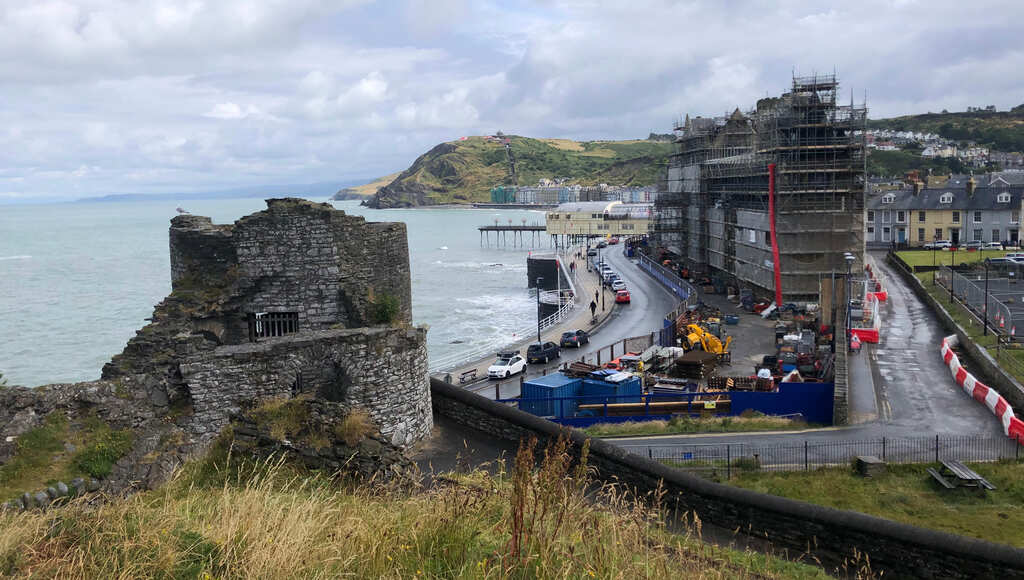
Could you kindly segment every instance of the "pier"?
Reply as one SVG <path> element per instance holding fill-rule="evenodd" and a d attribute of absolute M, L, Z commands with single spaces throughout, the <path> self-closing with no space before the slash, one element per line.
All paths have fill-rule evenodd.
<path fill-rule="evenodd" d="M 491 225 L 479 226 L 481 247 L 486 244 L 489 248 L 491 244 L 491 232 L 495 233 L 495 246 L 509 246 L 509 237 L 511 237 L 511 247 L 527 247 L 525 240 L 527 233 L 531 239 L 530 247 L 537 247 L 541 235 L 546 234 L 546 225 Z M 549 238 L 549 246 L 551 242 L 552 238 Z"/>

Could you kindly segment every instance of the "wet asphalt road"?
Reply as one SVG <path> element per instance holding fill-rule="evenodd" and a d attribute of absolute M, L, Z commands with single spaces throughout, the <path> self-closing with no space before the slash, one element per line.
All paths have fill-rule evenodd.
<path fill-rule="evenodd" d="M 644 454 L 664 452 L 681 445 L 799 445 L 851 440 L 880 442 L 882 438 L 913 438 L 955 435 L 976 435 L 995 438 L 1004 438 L 1001 425 L 985 406 L 976 402 L 956 386 L 939 353 L 943 332 L 934 314 L 878 256 L 877 268 L 885 278 L 890 297 L 883 309 L 883 331 L 879 345 L 865 345 L 861 354 L 851 356 L 850 410 L 852 426 L 802 432 L 778 432 L 623 438 L 612 441 Z M 971 361 L 960 357 L 966 367 L 971 368 Z M 802 462 L 802 451 L 797 454 Z"/>
<path fill-rule="evenodd" d="M 625 338 L 648 334 L 661 328 L 664 315 L 673 309 L 677 302 L 674 296 L 622 253 L 622 246 L 611 246 L 602 250 L 602 257 L 626 283 L 631 295 L 631 303 L 627 305 L 615 305 L 612 292 L 604 292 L 605 307 L 613 309 L 612 315 L 598 330 L 591 334 L 590 343 L 578 349 L 562 349 L 560 358 L 546 365 L 534 364 L 528 365 L 524 380 L 554 372 L 564 363 L 586 357 L 588 361 L 594 358 L 598 349 L 603 349 L 601 361 L 608 362 L 608 344 L 619 343 Z M 500 398 L 510 398 L 519 396 L 519 377 L 503 381 L 481 381 L 466 388 L 491 399 L 495 399 L 496 385 L 500 383 Z M 615 352 L 616 356 L 622 355 L 621 344 L 617 344 Z M 581 271 L 583 276 L 597 276 L 592 272 Z M 598 300 L 598 313 L 600 313 L 600 300 Z"/>

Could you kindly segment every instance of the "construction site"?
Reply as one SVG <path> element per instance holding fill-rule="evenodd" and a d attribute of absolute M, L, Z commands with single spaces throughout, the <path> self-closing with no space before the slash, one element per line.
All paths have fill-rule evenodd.
<path fill-rule="evenodd" d="M 774 299 L 776 303 L 820 302 L 823 287 L 831 287 L 834 276 L 847 273 L 846 253 L 852 254 L 859 269 L 864 263 L 865 127 L 867 108 L 862 104 L 839 105 L 839 80 L 834 74 L 792 78 L 791 90 L 778 97 L 760 99 L 753 110 L 714 118 L 688 117 L 674 124 L 676 150 L 670 158 L 666 188 L 656 199 L 653 219 L 652 256 L 662 263 L 714 281 L 715 285 L 730 288 L 730 294 L 751 293 Z"/>

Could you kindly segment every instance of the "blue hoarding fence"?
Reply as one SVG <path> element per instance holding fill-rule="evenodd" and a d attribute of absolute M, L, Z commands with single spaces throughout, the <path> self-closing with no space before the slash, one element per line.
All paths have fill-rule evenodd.
<path fill-rule="evenodd" d="M 787 415 L 800 415 L 809 423 L 832 424 L 832 416 L 834 383 L 781 383 L 777 392 L 730 391 L 719 393 L 705 393 L 701 392 L 659 395 L 628 395 L 610 396 L 592 395 L 561 397 L 503 399 L 498 402 L 515 405 L 522 410 L 546 417 L 557 423 L 578 427 L 586 427 L 594 424 L 657 419 L 667 420 L 677 413 L 696 416 L 709 412 L 717 416 L 737 416 L 748 410 L 774 416 Z M 634 409 L 634 414 L 623 415 L 624 409 L 609 406 L 617 403 L 643 403 L 643 407 Z M 686 408 L 665 412 L 660 404 L 651 408 L 652 403 L 672 403 L 686 403 Z M 710 395 L 725 395 L 730 401 L 711 402 Z"/>
<path fill-rule="evenodd" d="M 681 301 L 689 305 L 696 301 L 698 294 L 695 288 L 689 283 L 667 269 L 656 263 L 643 253 L 639 253 L 638 265 L 661 283 L 675 295 Z"/>

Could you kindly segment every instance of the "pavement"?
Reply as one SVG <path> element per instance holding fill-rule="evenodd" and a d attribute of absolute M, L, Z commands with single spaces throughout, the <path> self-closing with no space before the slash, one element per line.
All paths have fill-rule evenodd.
<path fill-rule="evenodd" d="M 488 398 L 514 398 L 520 395 L 520 376 L 524 380 L 556 372 L 562 364 L 583 358 L 595 363 L 600 350 L 602 362 L 611 359 L 610 345 L 615 348 L 614 355 L 621 355 L 621 339 L 648 334 L 661 328 L 664 315 L 675 307 L 677 300 L 673 295 L 623 254 L 622 245 L 605 247 L 601 255 L 624 280 L 631 295 L 631 303 L 619 305 L 614 302 L 614 293 L 609 290 L 603 292 L 603 310 L 599 278 L 595 272 L 587 272 L 585 261 L 578 260 L 576 274 L 581 302 L 575 315 L 542 333 L 543 340 L 558 342 L 562 332 L 581 328 L 591 333 L 590 343 L 577 349 L 562 349 L 560 358 L 545 365 L 531 363 L 522 375 L 499 381 L 483 379 L 463 386 Z M 454 381 L 465 368 L 478 368 L 478 377 L 486 377 L 486 367 L 494 360 L 492 356 L 451 372 Z M 599 292 L 597 320 L 591 318 L 589 305 L 595 291 Z M 518 348 L 524 352 L 527 345 L 536 339 L 532 338 L 510 349 Z"/>

